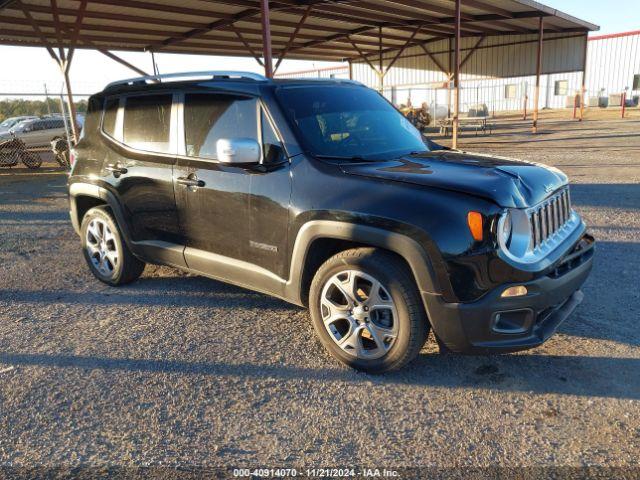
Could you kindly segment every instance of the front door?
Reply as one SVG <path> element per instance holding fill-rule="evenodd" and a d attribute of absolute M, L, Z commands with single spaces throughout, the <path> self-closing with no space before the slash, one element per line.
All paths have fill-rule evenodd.
<path fill-rule="evenodd" d="M 264 158 L 260 165 L 242 166 L 222 163 L 217 160 L 216 145 L 219 139 L 249 138 L 261 142 L 261 106 L 258 99 L 241 95 L 202 93 L 186 93 L 183 102 L 183 120 L 184 156 L 179 156 L 174 173 L 176 199 L 185 250 L 185 259 L 191 269 L 221 277 L 240 277 L 244 271 L 249 277 L 259 271 L 258 275 L 270 276 L 271 272 L 279 276 L 283 270 L 276 258 L 283 253 L 286 241 L 289 199 L 289 186 L 288 165 L 281 151 Z M 269 163 L 270 157 L 282 159 Z"/>

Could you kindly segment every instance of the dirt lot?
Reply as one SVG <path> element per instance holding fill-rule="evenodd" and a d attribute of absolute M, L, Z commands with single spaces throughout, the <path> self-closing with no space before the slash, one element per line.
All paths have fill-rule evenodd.
<path fill-rule="evenodd" d="M 573 202 L 598 239 L 596 266 L 584 289 L 585 301 L 545 346 L 521 354 L 487 357 L 439 355 L 432 341 L 417 360 L 403 372 L 373 377 L 340 367 L 326 355 L 314 337 L 307 312 L 272 298 L 166 268 L 149 267 L 139 282 L 118 290 L 101 285 L 89 275 L 67 216 L 64 175 L 0 175 L 0 465 L 11 466 L 281 466 L 298 467 L 341 466 L 374 467 L 599 466 L 640 467 L 640 241 L 640 119 L 567 122 L 549 115 L 539 136 L 530 136 L 528 126 L 515 121 L 486 137 L 464 136 L 463 148 L 531 159 L 562 168 L 573 178 Z"/>

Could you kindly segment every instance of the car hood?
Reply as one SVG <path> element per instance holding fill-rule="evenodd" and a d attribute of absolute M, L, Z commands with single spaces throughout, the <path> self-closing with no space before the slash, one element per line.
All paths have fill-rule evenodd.
<path fill-rule="evenodd" d="M 503 207 L 518 208 L 527 208 L 540 202 L 556 190 L 568 183 L 568 178 L 560 170 L 537 163 L 481 154 L 441 150 L 413 155 L 388 161 L 341 164 L 342 170 L 348 174 L 396 181 L 443 189 L 470 194 L 488 199 Z"/>

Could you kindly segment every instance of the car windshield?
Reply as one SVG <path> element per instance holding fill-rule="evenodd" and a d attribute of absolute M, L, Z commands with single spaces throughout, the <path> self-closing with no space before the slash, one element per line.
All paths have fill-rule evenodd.
<path fill-rule="evenodd" d="M 348 159 L 357 158 L 372 160 L 419 151 L 427 151 L 428 147 L 420 132 L 400 113 L 378 93 L 370 89 L 358 86 L 344 85 L 318 86 L 286 87 L 278 89 L 277 96 L 286 115 L 295 126 L 306 149 L 316 156 Z"/>

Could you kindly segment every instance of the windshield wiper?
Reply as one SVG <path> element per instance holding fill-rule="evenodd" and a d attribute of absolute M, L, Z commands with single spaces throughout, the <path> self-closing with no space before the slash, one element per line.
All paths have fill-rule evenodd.
<path fill-rule="evenodd" d="M 354 161 L 371 161 L 365 159 L 361 156 L 349 156 L 331 155 L 317 154 L 313 154 L 313 156 L 319 159 L 335 160 Z"/>

